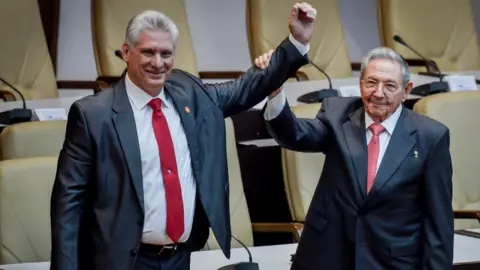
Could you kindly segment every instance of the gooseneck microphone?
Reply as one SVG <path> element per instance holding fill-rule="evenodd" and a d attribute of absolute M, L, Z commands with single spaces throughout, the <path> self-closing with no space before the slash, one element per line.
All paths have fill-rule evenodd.
<path fill-rule="evenodd" d="M 426 58 L 413 48 L 406 43 L 399 35 L 394 35 L 393 38 L 396 42 L 404 46 L 410 50 L 422 59 L 426 61 L 427 65 L 427 68 L 428 72 L 437 73 L 441 74 L 440 70 L 437 64 L 432 60 Z M 442 77 L 440 77 L 441 79 L 442 81 Z"/>
<path fill-rule="evenodd" d="M 237 241 L 247 252 L 249 257 L 249 261 L 247 262 L 242 262 L 224 266 L 218 269 L 219 270 L 259 270 L 259 267 L 257 263 L 253 262 L 252 261 L 252 256 L 250 251 L 247 246 L 238 239 L 232 234 L 231 237 Z"/>
<path fill-rule="evenodd" d="M 327 73 L 322 69 L 312 62 L 308 62 L 319 71 L 323 74 L 324 74 L 327 79 L 329 84 L 329 88 L 327 89 L 323 89 L 311 92 L 303 95 L 297 98 L 297 101 L 300 102 L 309 104 L 312 103 L 319 103 L 323 101 L 323 99 L 330 97 L 337 96 L 338 96 L 338 92 L 337 90 L 332 88 L 332 83 L 331 79 Z"/>
<path fill-rule="evenodd" d="M 394 35 L 393 38 L 394 41 L 404 46 L 421 58 L 426 61 L 427 65 L 427 69 L 429 72 L 438 73 L 440 76 L 440 81 L 436 82 L 433 82 L 421 85 L 415 87 L 411 89 L 411 94 L 421 96 L 426 96 L 439 93 L 448 92 L 449 88 L 447 83 L 443 81 L 443 77 L 437 64 L 432 60 L 426 58 L 410 46 L 398 35 Z"/>
<path fill-rule="evenodd" d="M 6 111 L 0 113 L 0 124 L 6 125 L 10 125 L 18 123 L 27 122 L 31 121 L 32 116 L 32 111 L 26 108 L 26 101 L 22 93 L 16 88 L 5 80 L 1 78 L 0 77 L 0 82 L 1 82 L 6 85 L 19 95 L 22 100 L 23 106 L 22 110 L 19 108 Z"/>

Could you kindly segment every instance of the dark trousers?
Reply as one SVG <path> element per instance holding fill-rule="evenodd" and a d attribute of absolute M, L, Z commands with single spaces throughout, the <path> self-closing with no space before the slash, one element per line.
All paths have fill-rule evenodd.
<path fill-rule="evenodd" d="M 179 250 L 167 258 L 165 257 L 156 256 L 152 254 L 144 252 L 139 252 L 136 261 L 134 270 L 190 270 L 190 262 L 191 252 L 188 250 Z"/>

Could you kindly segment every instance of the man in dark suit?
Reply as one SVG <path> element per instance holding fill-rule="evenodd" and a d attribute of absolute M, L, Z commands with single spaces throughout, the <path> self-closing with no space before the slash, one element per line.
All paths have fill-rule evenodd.
<path fill-rule="evenodd" d="M 51 226 L 52 240 L 51 269 L 60 270 L 84 269 L 89 270 L 164 270 L 169 269 L 182 270 L 190 268 L 190 253 L 203 247 L 207 240 L 210 225 L 226 257 L 230 256 L 231 233 L 228 202 L 229 192 L 224 119 L 258 104 L 283 83 L 308 61 L 306 54 L 312 33 L 316 10 L 306 3 L 294 5 L 289 18 L 290 36 L 284 40 L 273 55 L 270 68 L 263 70 L 253 67 L 237 80 L 220 84 L 203 84 L 201 80 L 185 72 L 172 69 L 178 30 L 169 18 L 157 11 L 146 11 L 133 18 L 128 25 L 125 43 L 122 47 L 122 55 L 128 66 L 126 74 L 113 88 L 79 100 L 72 105 L 69 114 L 65 141 L 59 157 L 58 167 L 51 200 Z"/>
<path fill-rule="evenodd" d="M 266 105 L 265 116 L 270 133 L 282 147 L 295 151 L 324 153 L 326 157 L 322 173 L 305 220 L 305 225 L 292 266 L 295 270 L 325 269 L 394 270 L 422 269 L 445 270 L 452 268 L 453 254 L 452 168 L 449 148 L 449 130 L 442 124 L 427 117 L 416 114 L 403 107 L 402 103 L 407 97 L 412 88 L 408 66 L 401 56 L 388 48 L 379 48 L 372 51 L 363 59 L 360 80 L 361 98 L 329 98 L 324 101 L 315 119 L 299 119 L 291 112 L 282 89 L 273 92 Z M 269 54 L 265 54 L 255 60 L 262 69 L 268 66 Z"/>

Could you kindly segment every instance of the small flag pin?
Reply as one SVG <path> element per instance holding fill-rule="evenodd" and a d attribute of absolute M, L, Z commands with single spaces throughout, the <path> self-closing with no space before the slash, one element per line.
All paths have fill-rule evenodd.
<path fill-rule="evenodd" d="M 186 113 L 190 113 L 190 109 L 187 105 L 185 108 Z"/>
<path fill-rule="evenodd" d="M 418 151 L 415 150 L 414 152 L 414 156 L 417 160 L 418 158 Z"/>

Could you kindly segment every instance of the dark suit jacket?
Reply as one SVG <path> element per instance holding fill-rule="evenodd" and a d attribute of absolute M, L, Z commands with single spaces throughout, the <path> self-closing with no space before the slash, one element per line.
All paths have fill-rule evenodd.
<path fill-rule="evenodd" d="M 123 79 L 115 87 L 77 101 L 70 107 L 65 142 L 61 151 L 51 201 L 51 220 L 52 240 L 51 269 L 60 270 L 84 269 L 89 270 L 132 269 L 140 242 L 144 220 L 144 206 L 142 184 L 142 166 L 134 118 L 125 88 Z M 267 69 L 250 68 L 240 79 L 226 83 L 205 85 L 200 79 L 175 69 L 165 85 L 165 92 L 173 101 L 182 120 L 190 151 L 199 200 L 192 234 L 193 250 L 202 248 L 208 238 L 208 226 L 210 225 L 225 255 L 230 256 L 231 231 L 229 213 L 229 191 L 224 118 L 245 110 L 259 103 L 282 84 L 302 66 L 309 62 L 307 57 L 300 54 L 293 44 L 286 39 L 276 50 Z M 189 113 L 184 107 L 189 107 Z"/>
<path fill-rule="evenodd" d="M 363 106 L 360 98 L 330 98 L 324 101 L 315 119 L 296 119 L 287 104 L 279 116 L 267 123 L 270 132 L 280 145 L 291 150 L 309 152 L 323 152 L 326 156 L 322 173 L 306 217 L 305 225 L 292 267 L 296 270 L 317 269 L 401 270 L 418 269 L 444 270 L 452 268 L 453 254 L 452 168 L 449 146 L 449 130 L 443 125 L 427 117 L 416 114 L 407 109 L 403 108 L 370 192 L 366 195 L 367 169 L 367 148 Z"/>

